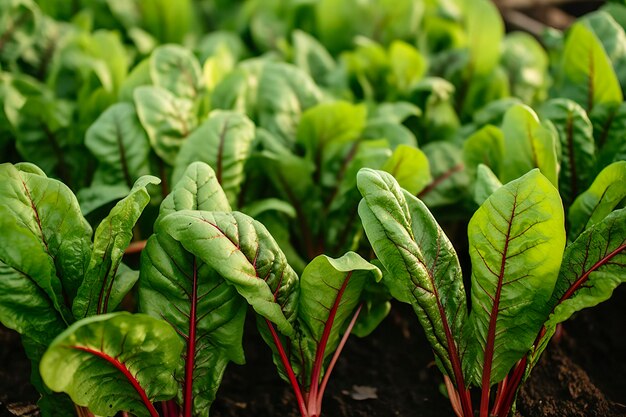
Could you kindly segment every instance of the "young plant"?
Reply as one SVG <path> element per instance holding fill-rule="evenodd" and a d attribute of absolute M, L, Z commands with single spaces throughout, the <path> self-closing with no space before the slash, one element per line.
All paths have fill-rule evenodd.
<path fill-rule="evenodd" d="M 67 411 L 72 406 L 67 397 L 54 395 L 42 384 L 39 371 L 39 363 L 45 350 L 56 337 L 75 321 L 87 317 L 114 311 L 137 280 L 139 274 L 121 263 L 123 254 L 133 236 L 132 230 L 150 198 L 146 186 L 160 182 L 155 177 L 141 177 L 125 199 L 119 201 L 98 227 L 92 241 L 92 229 L 81 214 L 76 198 L 64 184 L 48 177 L 36 166 L 26 163 L 0 165 L 0 227 L 3 231 L 3 237 L 0 241 L 0 321 L 6 326 L 20 333 L 27 353 L 33 365 L 32 382 L 42 395 L 41 407 L 44 417 L 54 411 Z"/>
<path fill-rule="evenodd" d="M 624 280 L 626 249 L 626 209 L 617 210 L 591 224 L 564 252 L 565 240 L 563 207 L 558 192 L 547 178 L 535 170 L 496 189 L 473 215 L 468 227 L 472 270 L 471 310 L 469 314 L 457 255 L 447 238 L 423 203 L 411 194 L 401 189 L 395 180 L 386 173 L 366 169 L 359 172 L 358 185 L 363 197 L 358 209 L 367 235 L 378 258 L 388 272 L 383 281 L 395 298 L 412 305 L 432 346 L 438 366 L 442 372 L 453 409 L 458 416 L 475 416 L 469 388 L 480 387 L 479 417 L 508 416 L 513 405 L 519 386 L 528 375 L 553 334 L 557 323 L 564 321 L 574 312 L 609 298 L 614 288 Z"/>
<path fill-rule="evenodd" d="M 202 184 L 212 184 L 213 189 L 181 186 L 171 199 L 165 200 L 156 234 L 148 243 L 142 264 L 141 293 L 142 309 L 166 319 L 177 329 L 187 348 L 179 366 L 184 379 L 179 396 L 186 400 L 188 392 L 195 391 L 195 372 L 220 372 L 213 369 L 196 369 L 194 363 L 205 363 L 217 355 L 229 340 L 241 338 L 226 331 L 231 319 L 242 328 L 239 314 L 226 304 L 228 297 L 215 290 L 235 291 L 245 298 L 258 314 L 258 325 L 263 337 L 272 348 L 280 375 L 292 384 L 302 417 L 320 416 L 322 398 L 333 367 L 362 310 L 366 312 L 359 327 L 359 335 L 372 330 L 388 312 L 386 300 L 376 305 L 367 298 L 365 289 L 382 278 L 379 270 L 352 251 L 337 259 L 319 256 L 309 263 L 299 279 L 272 237 L 262 224 L 241 213 L 231 212 L 214 176 L 210 181 L 202 180 Z M 225 203 L 212 207 L 222 211 L 201 211 L 212 208 L 204 203 L 216 197 Z M 209 312 L 213 319 L 205 325 L 217 329 L 198 328 Z M 202 351 L 198 341 L 203 340 L 202 346 L 212 345 L 214 349 Z M 191 165 L 190 170 L 200 167 L 211 170 L 205 164 Z M 209 357 L 202 360 L 193 357 L 201 354 Z M 182 300 L 168 305 L 173 297 Z M 185 201 L 195 202 L 184 209 Z M 224 313 L 215 313 L 217 307 Z"/>

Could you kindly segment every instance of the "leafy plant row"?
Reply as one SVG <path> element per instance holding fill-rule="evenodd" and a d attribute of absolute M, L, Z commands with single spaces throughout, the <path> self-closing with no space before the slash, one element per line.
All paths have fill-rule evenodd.
<path fill-rule="evenodd" d="M 626 45 L 622 6 L 612 4 L 579 20 L 565 35 L 549 32 L 541 44 L 523 33 L 505 34 L 498 12 L 489 1 L 427 2 L 357 2 L 353 0 L 305 2 L 244 2 L 242 8 L 219 2 L 183 3 L 174 11 L 167 1 L 131 2 L 78 2 L 79 13 L 63 2 L 0 1 L 0 96 L 0 147 L 9 163 L 0 165 L 0 268 L 0 322 L 22 334 L 44 415 L 113 415 L 119 411 L 152 416 L 206 415 L 228 362 L 244 363 L 241 339 L 248 304 L 255 310 L 260 333 L 271 348 L 279 374 L 292 385 L 302 417 L 320 416 L 327 380 L 350 333 L 366 336 L 387 316 L 390 297 L 412 304 L 429 340 L 455 412 L 460 416 L 509 415 L 519 389 L 559 324 L 577 311 L 605 300 L 623 279 L 625 171 L 623 80 Z M 442 220 L 469 220 L 471 292 L 466 294 L 456 252 L 429 210 Z M 142 250 L 139 272 L 121 262 L 130 245 Z M 195 15 L 214 17 L 223 29 L 204 36 Z M 472 404 L 471 387 L 480 390 L 480 404 Z"/>

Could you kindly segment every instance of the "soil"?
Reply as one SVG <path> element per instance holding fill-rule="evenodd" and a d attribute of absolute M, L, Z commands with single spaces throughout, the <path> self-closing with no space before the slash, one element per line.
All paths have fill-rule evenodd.
<path fill-rule="evenodd" d="M 327 388 L 323 413 L 326 417 L 391 417 L 395 416 L 454 417 L 448 401 L 440 392 L 441 377 L 432 360 L 432 354 L 412 310 L 405 305 L 394 305 L 392 313 L 370 337 L 363 339 L 351 338 Z M 558 343 L 553 343 L 521 393 L 516 417 L 626 417 L 626 326 L 626 287 L 619 288 L 610 301 L 582 313 L 567 323 Z M 250 321 L 245 341 L 248 364 L 228 367 L 224 380 L 212 409 L 211 417 L 298 417 L 294 397 L 288 385 L 279 379 L 271 362 L 269 349 L 261 340 Z M 34 405 L 38 395 L 28 382 L 30 365 L 22 350 L 18 334 L 0 328 L 0 417 L 35 416 Z"/>

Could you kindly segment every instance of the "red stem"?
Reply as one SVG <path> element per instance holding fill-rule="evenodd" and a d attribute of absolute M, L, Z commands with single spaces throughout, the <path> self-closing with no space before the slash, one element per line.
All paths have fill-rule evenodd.
<path fill-rule="evenodd" d="M 154 406 L 149 399 L 145 391 L 136 378 L 131 373 L 126 366 L 117 359 L 112 357 L 105 353 L 85 346 L 71 346 L 71 348 L 91 354 L 107 361 L 124 375 L 139 395 L 142 401 L 150 413 L 151 417 L 160 417 Z"/>
<path fill-rule="evenodd" d="M 323 365 L 325 350 L 329 339 L 336 314 L 343 295 L 352 275 L 352 271 L 348 272 L 344 281 L 337 294 L 334 302 L 323 330 L 322 336 L 318 344 L 316 352 L 316 357 L 313 370 L 311 377 L 309 403 L 308 409 L 312 416 L 318 416 L 317 403 L 317 397 L 319 388 L 321 372 Z"/>
<path fill-rule="evenodd" d="M 126 248 L 124 253 L 127 255 L 132 254 L 140 253 L 145 247 L 147 242 L 146 240 L 142 240 L 138 241 L 135 241 L 130 243 L 128 247 Z"/>
<path fill-rule="evenodd" d="M 192 417 L 193 403 L 193 373 L 195 365 L 196 341 L 196 320 L 197 298 L 197 270 L 196 259 L 194 256 L 193 267 L 192 292 L 190 300 L 191 302 L 191 306 L 189 318 L 189 334 L 187 348 L 187 353 L 185 363 L 185 380 L 183 398 L 183 417 Z"/>
<path fill-rule="evenodd" d="M 348 339 L 355 324 L 362 309 L 363 303 L 357 309 L 354 314 L 352 319 L 343 335 L 341 340 L 332 358 L 326 371 L 319 389 L 316 402 L 317 408 L 318 413 L 321 414 L 321 410 L 323 397 L 327 384 L 331 374 L 342 351 Z"/>
<path fill-rule="evenodd" d="M 265 319 L 267 325 L 271 333 L 274 342 L 278 350 L 280 358 L 287 373 L 290 382 L 294 391 L 297 400 L 300 413 L 302 417 L 309 417 L 309 416 L 301 390 L 287 356 L 280 340 L 277 333 L 272 324 L 268 319 Z"/>
<path fill-rule="evenodd" d="M 494 405 L 491 412 L 491 415 L 495 415 L 496 410 L 499 410 L 500 406 L 502 402 L 503 394 L 506 393 L 507 386 L 508 374 L 498 385 L 497 391 L 496 392 L 496 396 L 494 401 Z"/>
<path fill-rule="evenodd" d="M 523 377 L 527 362 L 527 358 L 525 355 L 519 362 L 510 376 L 507 386 L 502 395 L 503 399 L 499 405 L 493 409 L 493 415 L 505 417 L 508 415 L 511 408 L 520 383 Z"/>

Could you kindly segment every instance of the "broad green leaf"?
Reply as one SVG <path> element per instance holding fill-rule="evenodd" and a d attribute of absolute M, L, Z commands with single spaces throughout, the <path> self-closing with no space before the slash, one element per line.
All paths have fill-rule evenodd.
<path fill-rule="evenodd" d="M 539 42 L 530 34 L 523 32 L 514 32 L 507 35 L 502 42 L 502 53 L 501 62 L 506 71 L 511 84 L 511 94 L 526 103 L 533 103 L 545 99 L 546 91 L 548 68 L 549 63 L 547 53 Z"/>
<path fill-rule="evenodd" d="M 306 375 L 311 375 L 311 369 L 307 369 L 305 365 L 313 365 L 318 354 L 325 361 L 336 350 L 342 334 L 345 330 L 361 300 L 361 294 L 368 283 L 381 280 L 382 275 L 379 269 L 365 260 L 354 252 L 348 252 L 342 257 L 335 259 L 321 255 L 312 260 L 303 271 L 300 281 L 300 298 L 298 318 L 304 337 L 302 341 L 309 346 L 302 350 L 311 357 L 301 358 Z M 319 350 L 326 334 L 326 343 L 321 356 Z"/>
<path fill-rule="evenodd" d="M 297 141 L 305 147 L 308 157 L 315 159 L 316 155 L 320 155 L 324 147 L 332 143 L 344 143 L 357 140 L 365 126 L 367 109 L 362 105 L 354 105 L 350 103 L 342 101 L 333 102 L 320 104 L 306 111 L 302 116 L 297 131 Z"/>
<path fill-rule="evenodd" d="M 174 172 L 172 177 L 174 182 L 178 181 L 189 164 L 196 161 L 202 161 L 214 168 L 217 180 L 226 194 L 232 206 L 236 205 L 241 185 L 245 178 L 244 165 L 250 153 L 252 142 L 255 136 L 255 128 L 253 123 L 245 116 L 235 112 L 218 110 L 210 113 L 209 117 L 193 132 L 183 144 L 177 157 Z"/>
<path fill-rule="evenodd" d="M 163 230 L 181 243 L 183 247 L 215 270 L 235 287 L 238 291 L 258 313 L 276 324 L 280 332 L 288 336 L 293 333 L 292 323 L 296 316 L 299 291 L 297 276 L 269 233 L 262 224 L 241 213 L 208 212 L 183 210 L 169 215 L 162 220 Z"/>
<path fill-rule="evenodd" d="M 86 132 L 85 145 L 98 160 L 99 164 L 100 178 L 107 184 L 125 183 L 130 189 L 137 178 L 150 172 L 148 158 L 150 151 L 150 144 L 148 138 L 139 121 L 133 105 L 125 102 L 115 104 L 105 111 L 91 126 Z"/>
<path fill-rule="evenodd" d="M 193 104 L 190 100 L 177 97 L 162 87 L 142 86 L 135 89 L 134 98 L 138 116 L 149 137 L 152 148 L 167 164 L 174 165 L 179 150 L 185 140 L 197 125 L 197 120 L 193 112 Z"/>
<path fill-rule="evenodd" d="M 425 59 L 416 48 L 405 42 L 398 40 L 394 40 L 389 47 L 389 59 L 391 70 L 389 83 L 401 94 L 407 91 L 423 77 L 426 71 L 426 63 Z"/>
<path fill-rule="evenodd" d="M 427 208 L 420 200 L 400 188 L 391 175 L 380 171 L 364 169 L 358 173 L 357 182 L 363 199 L 359 205 L 359 213 L 368 238 L 378 258 L 389 274 L 384 277 L 384 283 L 396 299 L 412 305 L 424 329 L 442 371 L 454 379 L 453 361 L 458 360 L 461 330 L 467 316 L 467 310 L 460 265 L 452 245 Z"/>
<path fill-rule="evenodd" d="M 206 59 L 202 67 L 202 73 L 204 85 L 208 91 L 213 91 L 216 85 L 228 75 L 233 69 L 236 63 L 232 51 L 223 45 L 216 50 L 214 54 Z"/>
<path fill-rule="evenodd" d="M 394 151 L 391 157 L 385 163 L 381 169 L 391 174 L 398 181 L 399 185 L 413 195 L 417 194 L 423 190 L 432 180 L 430 169 L 429 162 L 425 154 L 417 148 L 404 145 L 399 145 Z"/>
<path fill-rule="evenodd" d="M 448 81 L 437 77 L 426 77 L 415 86 L 411 92 L 411 101 L 423 110 L 423 116 L 420 120 L 420 143 L 423 144 L 433 141 L 440 141 L 450 140 L 457 132 L 460 125 L 459 117 L 453 106 L 452 100 L 454 97 L 455 86 Z"/>
<path fill-rule="evenodd" d="M 146 403 L 170 399 L 175 393 L 175 383 L 172 373 L 183 346 L 175 332 L 166 322 L 142 314 L 112 313 L 80 320 L 56 338 L 42 358 L 40 369 L 44 382 L 54 391 L 68 393 L 77 405 L 88 407 L 93 413 L 103 416 L 113 416 L 119 411 L 127 411 L 139 417 L 159 415 L 148 411 Z"/>
<path fill-rule="evenodd" d="M 565 206 L 569 206 L 581 191 L 589 186 L 591 182 L 595 165 L 595 144 L 593 136 L 593 127 L 585 111 L 576 103 L 567 99 L 555 99 L 544 103 L 540 110 L 541 117 L 553 123 L 559 135 L 561 152 L 559 179 L 559 188 Z"/>
<path fill-rule="evenodd" d="M 474 188 L 474 200 L 478 206 L 481 206 L 496 190 L 502 186 L 502 184 L 492 170 L 487 165 L 479 164 L 477 171 Z"/>
<path fill-rule="evenodd" d="M 411 117 L 414 116 L 418 117 L 422 115 L 422 112 L 419 107 L 409 102 L 403 101 L 397 101 L 395 102 L 389 102 L 379 103 L 369 115 L 369 122 L 374 121 L 383 120 L 397 124 L 401 124 Z"/>
<path fill-rule="evenodd" d="M 499 176 L 504 183 L 511 181 L 520 177 L 535 168 L 539 168 L 544 176 L 550 180 L 554 186 L 558 186 L 557 134 L 552 126 L 540 123 L 536 113 L 526 105 L 515 105 L 506 112 L 502 126 L 504 137 L 504 153 L 507 159 L 507 163 L 502 165 Z"/>
<path fill-rule="evenodd" d="M 306 72 L 314 79 L 317 84 L 323 85 L 327 82 L 328 75 L 335 70 L 336 64 L 333 58 L 326 49 L 316 38 L 301 30 L 294 30 L 292 35 L 293 39 L 293 49 L 294 55 L 293 60 L 295 65 Z"/>
<path fill-rule="evenodd" d="M 593 132 L 597 147 L 599 151 L 597 157 L 597 172 L 614 162 L 622 160 L 626 160 L 626 140 L 623 133 L 626 131 L 626 103 L 621 103 L 617 104 L 597 105 L 589 115 L 593 125 Z"/>
<path fill-rule="evenodd" d="M 170 193 L 161 204 L 159 217 L 156 223 L 158 228 L 158 223 L 164 216 L 178 211 L 185 210 L 222 211 L 229 212 L 231 208 L 225 194 L 216 178 L 216 174 L 210 166 L 202 162 L 193 162 L 188 166 L 179 180 L 174 186 Z"/>
<path fill-rule="evenodd" d="M 257 218 L 261 214 L 265 212 L 272 211 L 282 213 L 291 218 L 295 218 L 297 215 L 294 207 L 290 204 L 280 199 L 273 198 L 264 199 L 255 201 L 241 208 L 241 211 L 245 214 L 253 218 Z"/>
<path fill-rule="evenodd" d="M 623 29 L 609 13 L 600 10 L 585 15 L 581 20 L 595 35 L 602 45 L 614 69 L 620 85 L 626 85 L 626 35 Z"/>
<path fill-rule="evenodd" d="M 0 227 L 3 237 L 0 241 L 0 260 L 24 276 L 32 280 L 50 299 L 54 307 L 70 323 L 72 319 L 66 303 L 71 303 L 84 275 L 90 251 L 90 238 L 93 230 L 82 216 L 76 199 L 69 189 L 59 181 L 47 178 L 38 168 L 30 164 L 1 164 L 0 169 Z"/>
<path fill-rule="evenodd" d="M 109 185 L 101 184 L 95 184 L 90 187 L 79 190 L 76 194 L 83 216 L 87 216 L 104 206 L 105 206 L 123 198 L 128 195 L 129 187 L 124 184 Z"/>
<path fill-rule="evenodd" d="M 42 20 L 41 12 L 34 1 L 26 0 L 11 0 L 0 3 L 0 33 L 2 33 L 2 46 L 0 49 L 0 57 L 3 62 L 12 62 L 18 59 L 35 42 Z"/>
<path fill-rule="evenodd" d="M 574 100 L 589 113 L 597 104 L 612 103 L 619 103 L 623 101 L 622 92 L 614 70 L 600 42 L 593 33 L 582 21 L 574 24 L 570 29 L 567 37 L 560 65 L 558 71 L 555 89 L 558 96 Z"/>
<path fill-rule="evenodd" d="M 462 199 L 469 186 L 469 179 L 465 170 L 463 159 L 462 150 L 458 147 L 450 143 L 444 142 L 433 142 L 421 148 L 428 158 L 430 167 L 432 180 L 417 196 L 428 206 L 433 207 L 447 205 L 455 203 Z"/>
<path fill-rule="evenodd" d="M 466 372 L 475 384 L 485 383 L 491 385 L 502 380 L 517 361 L 529 350 L 549 310 L 548 303 L 557 278 L 565 242 L 563 210 L 558 191 L 538 170 L 534 170 L 522 177 L 503 186 L 494 192 L 476 212 L 469 223 L 468 232 L 472 265 L 472 310 L 469 318 L 466 339 L 468 346 L 465 360 Z"/>
<path fill-rule="evenodd" d="M 150 237 L 142 255 L 139 294 L 140 311 L 168 322 L 177 332 L 180 340 L 185 346 L 184 352 L 176 361 L 175 377 L 178 382 L 178 402 L 182 408 L 193 410 L 194 415 L 206 415 L 214 399 L 226 367 L 231 360 L 242 365 L 244 361 L 244 353 L 242 347 L 242 336 L 247 305 L 244 298 L 239 296 L 236 290 L 212 268 L 187 251 L 178 242 L 162 231 Z M 193 400 L 192 404 L 185 403 L 185 394 L 189 389 L 192 394 Z M 190 388 L 185 381 L 193 381 Z"/>
<path fill-rule="evenodd" d="M 170 42 L 177 43 L 182 43 L 184 39 L 191 31 L 194 20 L 194 8 L 191 0 L 181 0 L 174 3 L 168 0 L 150 0 L 141 2 L 140 13 L 137 13 L 135 25 L 141 27 L 154 36 L 162 43 Z"/>
<path fill-rule="evenodd" d="M 154 50 L 150 59 L 150 74 L 154 85 L 167 89 L 177 97 L 181 98 L 194 99 L 197 97 L 202 87 L 202 73 L 199 62 L 190 50 L 178 45 L 170 44 L 159 46 Z"/>
<path fill-rule="evenodd" d="M 293 66 L 281 63 L 269 63 L 264 65 L 258 80 L 258 88 L 256 92 L 256 110 L 258 114 L 257 124 L 284 139 L 286 143 L 293 143 L 293 139 L 296 135 L 296 131 L 302 112 L 319 103 L 322 97 L 322 93 L 313 80 L 304 72 Z"/>
<path fill-rule="evenodd" d="M 155 225 L 155 234 L 149 238 L 142 256 L 139 289 L 139 307 L 141 311 L 166 320 L 175 328 L 186 347 L 185 352 L 177 361 L 176 375 L 179 389 L 178 403 L 182 406 L 193 407 L 194 413 L 207 414 L 229 360 L 240 363 L 244 360 L 241 342 L 246 306 L 244 299 L 215 271 L 184 249 L 182 245 L 162 230 L 161 220 L 169 214 L 183 210 L 230 211 L 230 207 L 212 169 L 204 163 L 194 162 L 188 168 L 161 205 L 160 215 Z M 187 372 L 186 364 L 192 367 L 190 377 L 194 379 L 191 388 L 195 400 L 194 404 L 184 404 L 185 381 Z M 195 320 L 190 319 L 195 313 Z"/>
<path fill-rule="evenodd" d="M 129 290 L 127 281 L 123 280 L 118 281 L 117 271 L 125 251 L 133 236 L 133 229 L 144 209 L 150 200 L 150 196 L 146 187 L 150 184 L 160 184 L 160 179 L 150 176 L 144 176 L 137 181 L 127 197 L 116 204 L 109 214 L 100 224 L 95 232 L 93 249 L 89 263 L 82 282 L 72 306 L 72 310 L 75 317 L 80 318 L 106 313 L 113 310 L 125 295 L 122 290 Z"/>
<path fill-rule="evenodd" d="M 626 197 L 626 161 L 619 161 L 608 166 L 601 171 L 587 190 L 580 194 L 571 206 L 568 213 L 569 235 L 569 239 L 573 241 L 585 230 L 602 220 L 622 202 Z"/>
<path fill-rule="evenodd" d="M 468 40 L 468 45 L 470 52 L 472 70 L 477 75 L 484 75 L 490 73 L 497 64 L 500 58 L 500 46 L 504 31 L 504 25 L 499 12 L 495 5 L 490 0 L 464 0 L 465 15 Z"/>
<path fill-rule="evenodd" d="M 483 164 L 487 166 L 494 172 L 501 172 L 501 162 L 503 158 L 504 138 L 502 130 L 492 125 L 486 125 L 466 139 L 463 145 L 463 157 L 467 174 L 472 182 L 476 180 L 476 175 L 479 165 Z"/>
<path fill-rule="evenodd" d="M 545 332 L 541 336 L 531 358 L 534 365 L 555 332 L 557 324 L 565 321 L 576 312 L 588 307 L 592 307 L 610 298 L 613 291 L 617 286 L 626 281 L 624 270 L 626 259 L 626 209 L 621 209 L 610 214 L 605 218 L 584 231 L 573 243 L 568 246 L 564 254 L 560 272 L 549 304 L 552 308 L 549 318 L 544 326 Z"/>

